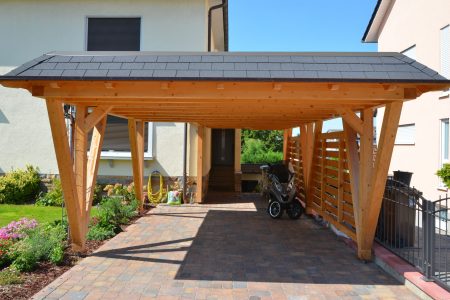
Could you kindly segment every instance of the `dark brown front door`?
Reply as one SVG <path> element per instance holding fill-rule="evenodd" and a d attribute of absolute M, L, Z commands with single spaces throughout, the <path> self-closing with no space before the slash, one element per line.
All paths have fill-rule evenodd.
<path fill-rule="evenodd" d="M 211 150 L 212 156 L 212 166 L 210 175 L 209 188 L 210 190 L 227 191 L 234 191 L 234 149 L 235 129 L 213 129 L 212 132 Z"/>
<path fill-rule="evenodd" d="M 234 141 L 235 129 L 212 129 L 212 166 L 234 166 Z"/>

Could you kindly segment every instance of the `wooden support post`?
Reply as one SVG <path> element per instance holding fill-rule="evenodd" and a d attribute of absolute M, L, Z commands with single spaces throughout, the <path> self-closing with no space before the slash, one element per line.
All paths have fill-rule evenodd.
<path fill-rule="evenodd" d="M 128 125 L 130 144 L 132 160 L 133 176 L 136 197 L 139 202 L 139 209 L 141 213 L 143 210 L 144 199 L 143 195 L 144 167 L 144 122 L 133 119 L 128 119 Z"/>
<path fill-rule="evenodd" d="M 373 133 L 373 109 L 364 109 L 362 113 L 363 123 L 363 131 L 360 137 L 360 155 L 359 168 L 360 172 L 359 191 L 359 208 L 358 217 L 360 218 L 361 234 L 360 238 L 364 240 L 364 236 L 367 234 L 365 228 L 367 210 L 369 209 L 369 201 L 372 181 L 371 183 L 373 168 L 373 141 L 374 136 Z M 368 260 L 371 259 L 371 248 L 364 247 L 364 245 L 361 240 L 358 246 L 358 256 L 362 259 Z"/>
<path fill-rule="evenodd" d="M 362 240 L 361 223 L 362 225 L 359 200 L 360 192 L 359 194 L 360 182 L 360 169 L 358 148 L 357 137 L 357 132 L 351 127 L 343 120 L 344 133 L 346 144 L 347 160 L 349 172 L 351 193 L 352 197 L 353 211 L 355 221 L 356 233 L 356 241 L 359 246 Z"/>
<path fill-rule="evenodd" d="M 94 192 L 99 165 L 102 147 L 104 138 L 104 134 L 106 127 L 107 116 L 105 115 L 94 127 L 91 141 L 90 148 L 88 155 L 87 172 L 87 184 L 86 197 L 87 203 L 86 208 L 88 219 L 87 217 L 86 228 L 89 224 L 89 218 L 93 200 Z"/>
<path fill-rule="evenodd" d="M 290 138 L 292 135 L 292 129 L 286 129 L 284 130 L 283 139 L 283 160 L 285 161 L 288 159 L 289 143 L 288 143 Z"/>
<path fill-rule="evenodd" d="M 88 114 L 87 106 L 83 105 L 76 105 L 76 114 L 74 128 L 74 147 L 75 151 L 74 158 L 74 167 L 79 205 L 83 222 L 81 223 L 84 225 L 87 221 L 87 216 L 85 208 L 86 206 L 87 175 L 87 142 L 88 134 L 85 128 L 85 121 Z M 86 234 L 87 227 L 83 226 L 83 233 Z"/>
<path fill-rule="evenodd" d="M 307 208 L 307 212 L 310 207 L 312 202 L 312 192 L 313 186 L 312 182 L 314 166 L 316 148 L 319 137 L 322 132 L 323 121 L 316 121 L 318 122 L 307 124 L 303 129 L 304 133 L 306 130 L 305 138 L 301 139 L 302 147 L 302 151 L 307 148 L 307 152 L 305 158 L 307 169 L 306 173 L 307 179 L 306 198 Z M 302 130 L 302 126 L 300 129 Z"/>
<path fill-rule="evenodd" d="M 198 126 L 197 131 L 197 183 L 196 200 L 199 204 L 203 202 L 203 134 L 204 130 L 203 126 Z"/>
<path fill-rule="evenodd" d="M 241 129 L 235 129 L 234 153 L 234 191 L 237 192 L 241 192 L 242 190 L 242 182 L 241 161 Z"/>
<path fill-rule="evenodd" d="M 391 159 L 402 108 L 402 102 L 394 102 L 386 105 L 382 126 L 376 159 L 374 168 L 371 174 L 370 185 L 362 187 L 370 189 L 366 194 L 366 209 L 364 212 L 362 227 L 363 232 L 361 245 L 358 245 L 358 255 L 363 259 L 371 259 L 371 252 L 380 210 L 387 176 Z M 372 148 L 370 148 L 370 160 L 373 161 Z"/>
<path fill-rule="evenodd" d="M 78 199 L 76 182 L 67 134 L 64 118 L 63 104 L 60 100 L 47 99 L 46 102 L 55 151 L 61 182 L 68 217 L 70 232 L 70 238 L 74 251 L 83 251 L 85 246 L 85 236 L 83 230 L 82 208 Z"/>

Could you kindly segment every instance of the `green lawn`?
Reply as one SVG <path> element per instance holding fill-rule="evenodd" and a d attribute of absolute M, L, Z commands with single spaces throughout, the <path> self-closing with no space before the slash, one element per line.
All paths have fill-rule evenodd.
<path fill-rule="evenodd" d="M 0 204 L 0 228 L 15 220 L 18 220 L 23 217 L 32 218 L 36 219 L 40 223 L 47 223 L 55 221 L 61 219 L 62 211 L 61 207 L 40 207 L 33 205 L 18 205 Z M 93 207 L 91 215 L 96 215 L 97 208 Z"/>

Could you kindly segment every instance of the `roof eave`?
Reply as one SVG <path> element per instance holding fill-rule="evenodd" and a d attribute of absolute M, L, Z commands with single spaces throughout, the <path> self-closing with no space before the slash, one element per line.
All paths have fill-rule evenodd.
<path fill-rule="evenodd" d="M 395 1 L 396 0 L 378 0 L 368 25 L 362 38 L 362 42 L 367 43 L 377 43 L 380 34 L 384 23 Z"/>

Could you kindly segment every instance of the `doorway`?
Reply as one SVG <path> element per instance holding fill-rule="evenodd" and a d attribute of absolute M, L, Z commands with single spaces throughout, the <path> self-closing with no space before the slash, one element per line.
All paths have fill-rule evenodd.
<path fill-rule="evenodd" d="M 211 162 L 211 170 L 209 182 L 209 189 L 219 191 L 234 191 L 234 177 L 235 141 L 235 129 L 212 129 L 211 138 L 211 153 L 212 157 Z"/>

